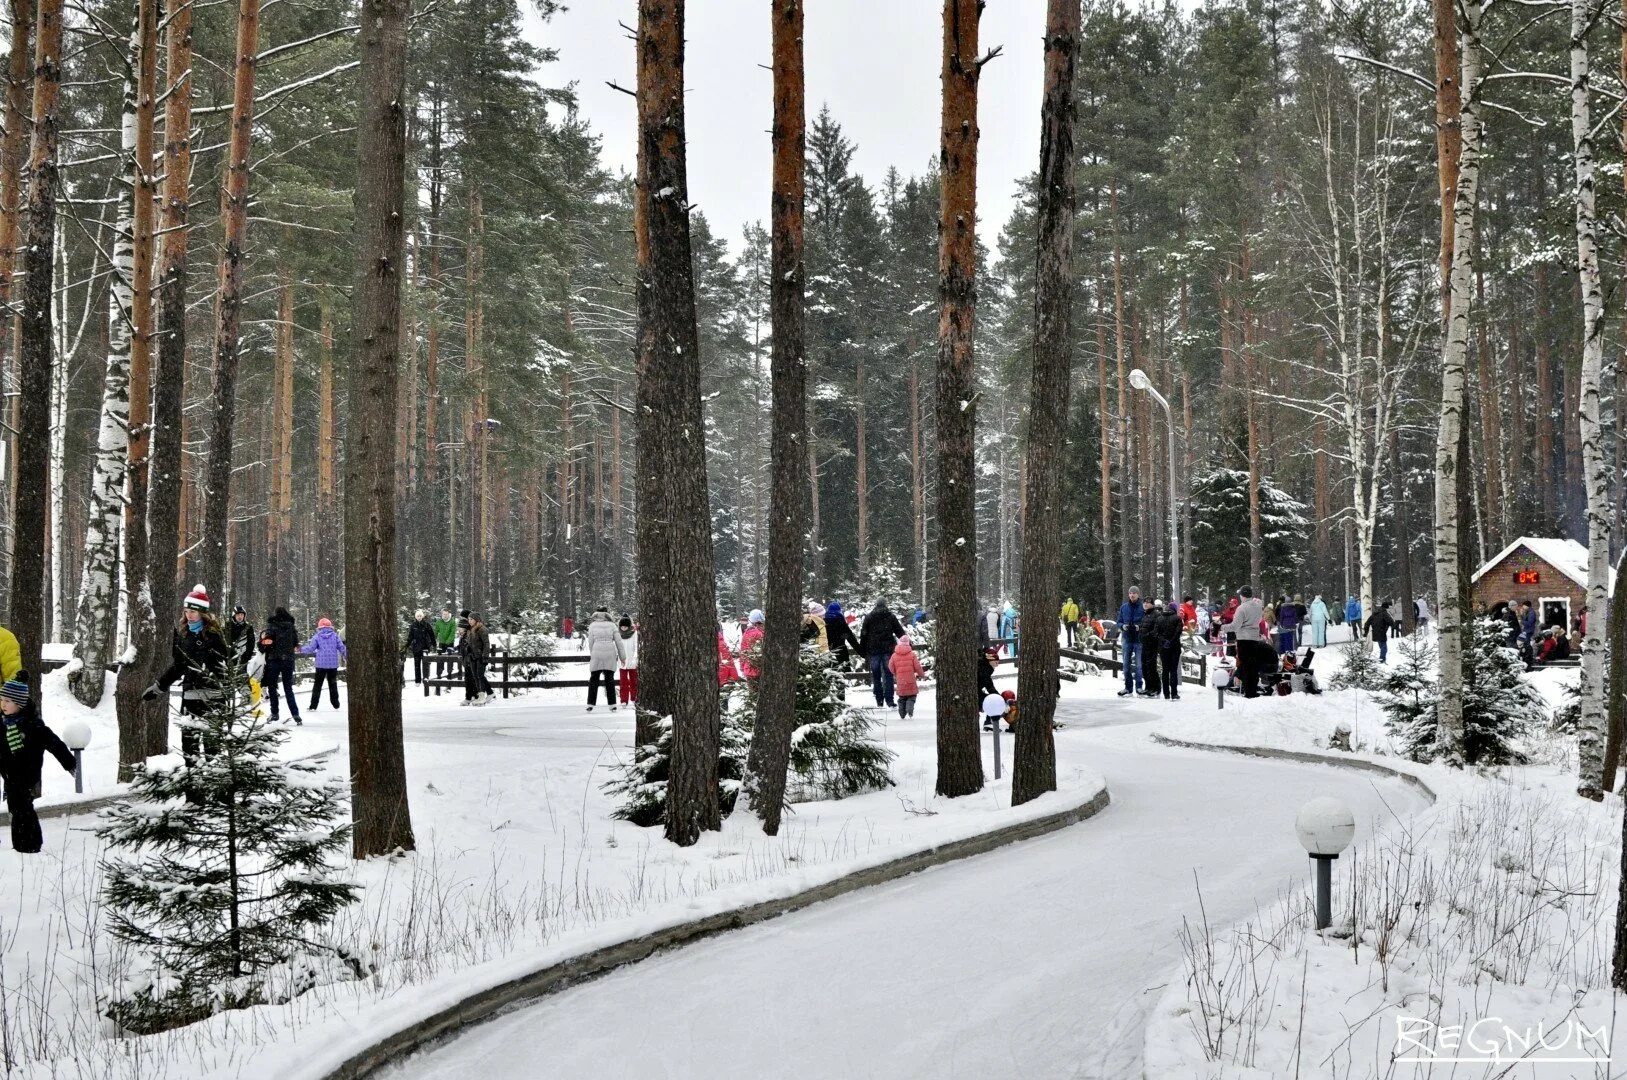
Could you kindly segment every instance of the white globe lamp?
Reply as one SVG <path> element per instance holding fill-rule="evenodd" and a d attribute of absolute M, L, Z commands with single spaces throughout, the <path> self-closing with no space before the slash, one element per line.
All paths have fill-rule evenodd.
<path fill-rule="evenodd" d="M 1353 842 L 1356 826 L 1353 812 L 1347 804 L 1336 798 L 1324 796 L 1307 801 L 1298 811 L 1295 824 L 1296 833 L 1315 864 L 1315 886 L 1316 930 L 1322 930 L 1331 925 L 1331 863 Z"/>

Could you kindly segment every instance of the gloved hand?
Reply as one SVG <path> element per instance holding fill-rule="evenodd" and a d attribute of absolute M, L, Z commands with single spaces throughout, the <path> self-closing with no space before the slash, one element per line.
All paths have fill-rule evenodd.
<path fill-rule="evenodd" d="M 156 700 L 160 695 L 161 691 L 159 686 L 156 683 L 151 685 L 142 693 L 142 701 L 149 701 Z"/>

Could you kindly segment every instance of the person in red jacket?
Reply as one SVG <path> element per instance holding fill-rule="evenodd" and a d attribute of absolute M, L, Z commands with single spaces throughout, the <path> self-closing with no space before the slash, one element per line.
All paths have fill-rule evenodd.
<path fill-rule="evenodd" d="M 748 618 L 748 624 L 742 635 L 740 647 L 739 669 L 744 678 L 753 682 L 758 678 L 762 651 L 763 629 L 765 617 L 761 609 L 753 609 Z"/>
<path fill-rule="evenodd" d="M 719 684 L 724 685 L 737 681 L 739 677 L 731 651 L 724 636 L 721 626 L 717 630 L 717 638 L 719 665 Z"/>
<path fill-rule="evenodd" d="M 896 701 L 900 719 L 913 717 L 919 688 L 919 680 L 924 674 L 924 668 L 907 635 L 900 638 L 887 662 L 895 682 Z"/>

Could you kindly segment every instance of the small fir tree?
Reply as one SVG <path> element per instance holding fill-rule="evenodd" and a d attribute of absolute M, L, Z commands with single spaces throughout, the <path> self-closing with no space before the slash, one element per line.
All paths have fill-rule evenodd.
<path fill-rule="evenodd" d="M 1358 639 L 1341 645 L 1344 661 L 1341 668 L 1330 681 L 1329 687 L 1334 690 L 1353 689 L 1378 690 L 1384 680 L 1388 669 L 1378 661 L 1368 642 L 1358 637 Z"/>
<path fill-rule="evenodd" d="M 873 739 L 870 716 L 846 703 L 846 684 L 832 657 L 805 647 L 800 653 L 796 695 L 797 728 L 793 731 L 787 800 L 793 802 L 840 798 L 893 785 L 888 768 L 895 755 Z"/>
<path fill-rule="evenodd" d="M 1469 764 L 1500 765 L 1525 762 L 1528 758 L 1519 744 L 1544 712 L 1543 698 L 1527 680 L 1517 652 L 1506 644 L 1506 628 L 1493 619 L 1480 619 L 1474 623 L 1471 645 L 1465 656 L 1464 703 L 1464 758 Z M 1386 714 L 1386 726 L 1400 741 L 1405 752 L 1416 761 L 1431 761 L 1440 754 L 1436 684 L 1437 658 L 1432 643 L 1401 644 L 1400 663 L 1386 674 L 1377 692 Z"/>
<path fill-rule="evenodd" d="M 343 822 L 343 787 L 310 762 L 287 762 L 278 756 L 288 730 L 251 711 L 245 678 L 236 670 L 225 679 L 228 691 L 206 716 L 181 721 L 200 735 L 206 752 L 191 766 L 172 754 L 136 767 L 129 798 L 107 810 L 97 834 L 109 845 L 102 899 L 112 934 L 145 956 L 149 969 L 108 1012 L 123 1028 L 146 1033 L 198 1020 L 219 1010 L 287 1000 L 318 983 L 362 974 L 362 963 L 350 952 L 324 939 L 323 930 L 340 910 L 357 900 L 360 887 L 342 877 L 332 861 L 349 846 L 350 825 Z"/>
<path fill-rule="evenodd" d="M 619 773 L 603 785 L 603 790 L 622 801 L 613 816 L 641 827 L 664 824 L 673 737 L 672 718 L 666 715 L 655 722 L 657 738 L 652 742 L 637 746 L 631 761 L 620 767 Z M 737 801 L 744 775 L 750 732 L 744 712 L 733 703 L 743 696 L 737 683 L 722 688 L 718 773 L 718 796 L 721 816 L 728 817 Z"/>
<path fill-rule="evenodd" d="M 1367 657 L 1373 668 L 1369 682 L 1348 684 L 1372 689 L 1385 713 L 1385 726 L 1407 756 L 1417 761 L 1430 761 L 1437 751 L 1438 657 L 1431 638 L 1400 642 L 1397 647 L 1397 663 L 1387 668 L 1381 666 L 1371 657 Z M 1366 655 L 1361 649 L 1354 655 Z"/>

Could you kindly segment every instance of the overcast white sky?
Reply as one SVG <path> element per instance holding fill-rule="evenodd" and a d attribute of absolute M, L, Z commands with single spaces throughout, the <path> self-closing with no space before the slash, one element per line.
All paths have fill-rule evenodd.
<path fill-rule="evenodd" d="M 942 0 L 810 0 L 805 13 L 808 119 L 825 103 L 857 147 L 856 167 L 870 182 L 878 184 L 889 164 L 907 175 L 921 173 L 937 150 Z M 688 0 L 686 66 L 690 197 L 737 252 L 742 226 L 769 217 L 770 31 L 768 0 Z M 1014 201 L 1017 180 L 1037 168 L 1045 0 L 999 0 L 984 11 L 981 29 L 981 48 L 1004 45 L 1004 53 L 984 68 L 980 90 L 979 235 L 992 248 Z M 527 8 L 526 34 L 535 43 L 559 49 L 559 60 L 542 73 L 549 86 L 576 82 L 583 112 L 602 137 L 608 165 L 632 171 L 635 156 L 633 99 L 606 87 L 607 78 L 631 89 L 636 83 L 633 46 L 618 23 L 636 24 L 637 0 L 568 0 L 570 8 L 543 25 Z"/>

